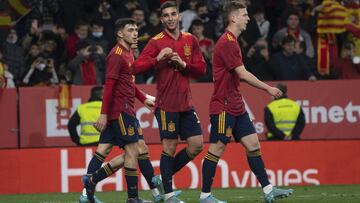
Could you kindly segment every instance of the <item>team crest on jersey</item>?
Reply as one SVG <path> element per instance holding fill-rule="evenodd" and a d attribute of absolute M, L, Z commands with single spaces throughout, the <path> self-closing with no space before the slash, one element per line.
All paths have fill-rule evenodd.
<path fill-rule="evenodd" d="M 229 127 L 227 127 L 226 132 L 226 134 L 224 134 L 228 137 L 231 137 L 232 135 L 232 129 L 229 125 Z"/>
<path fill-rule="evenodd" d="M 187 58 L 188 57 L 191 55 L 191 46 L 190 46 L 187 44 L 185 44 L 184 49 L 184 54 Z"/>
<path fill-rule="evenodd" d="M 129 61 L 128 64 L 129 68 L 131 68 L 132 63 Z"/>
<path fill-rule="evenodd" d="M 171 120 L 168 124 L 168 131 L 170 132 L 174 132 L 176 130 L 175 126 L 175 122 L 174 124 Z"/>
<path fill-rule="evenodd" d="M 143 135 L 142 128 L 140 127 L 138 127 L 138 135 Z"/>
<path fill-rule="evenodd" d="M 129 136 L 133 136 L 135 133 L 134 127 L 130 125 L 129 126 L 127 129 L 128 133 Z"/>

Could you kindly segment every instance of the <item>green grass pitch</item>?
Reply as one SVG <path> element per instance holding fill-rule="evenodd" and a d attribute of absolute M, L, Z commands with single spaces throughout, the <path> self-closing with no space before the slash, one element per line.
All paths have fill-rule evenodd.
<path fill-rule="evenodd" d="M 360 203 L 360 185 L 333 185 L 331 186 L 303 186 L 291 187 L 296 190 L 289 198 L 281 199 L 275 202 L 284 203 L 298 203 L 302 202 L 311 203 L 311 202 L 318 203 Z M 68 193 L 64 194 L 60 193 L 54 193 L 50 194 L 42 194 L 20 195 L 0 195 L 0 203 L 74 203 L 78 202 L 79 194 L 81 193 Z M 225 200 L 229 203 L 256 202 L 264 202 L 261 190 L 258 188 L 243 188 L 239 189 L 214 189 L 213 193 L 218 199 Z M 109 203 L 125 202 L 126 196 L 126 192 L 99 192 L 95 194 L 104 202 Z M 184 190 L 180 197 L 184 201 L 188 203 L 194 203 L 198 202 L 200 190 Z M 150 199 L 151 195 L 149 191 L 142 191 L 139 195 L 143 198 Z"/>

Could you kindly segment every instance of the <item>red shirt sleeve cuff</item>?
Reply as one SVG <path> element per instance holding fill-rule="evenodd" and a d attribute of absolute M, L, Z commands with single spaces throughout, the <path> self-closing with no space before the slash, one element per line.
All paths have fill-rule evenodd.
<path fill-rule="evenodd" d="M 146 98 L 145 94 L 136 87 L 135 88 L 135 95 L 138 100 L 142 103 L 144 103 L 146 99 Z"/>

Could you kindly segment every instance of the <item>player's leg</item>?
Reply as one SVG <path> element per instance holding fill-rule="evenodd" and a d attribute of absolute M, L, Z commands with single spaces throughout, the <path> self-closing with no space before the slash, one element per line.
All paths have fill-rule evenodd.
<path fill-rule="evenodd" d="M 225 203 L 217 199 L 211 194 L 211 188 L 213 181 L 213 179 L 216 173 L 216 169 L 218 162 L 220 158 L 224 152 L 227 144 L 231 141 L 232 131 L 235 122 L 235 118 L 231 115 L 227 115 L 223 112 L 217 115 L 211 115 L 210 123 L 211 121 L 210 141 L 209 150 L 205 156 L 202 168 L 202 190 L 200 196 L 200 203 Z"/>
<path fill-rule="evenodd" d="M 139 153 L 139 148 L 138 144 L 139 138 L 139 132 L 137 126 L 138 126 L 137 119 L 133 116 L 122 112 L 119 117 L 118 121 L 114 125 L 116 126 L 118 137 L 118 146 L 125 150 L 124 165 L 125 177 L 127 184 L 127 189 L 128 196 L 127 203 L 144 203 L 152 201 L 141 200 L 138 196 L 138 182 L 137 165 Z"/>
<path fill-rule="evenodd" d="M 105 159 L 111 151 L 113 146 L 116 142 L 112 131 L 112 127 L 110 126 L 109 126 L 101 133 L 99 143 L 97 149 L 88 166 L 87 173 L 87 175 L 82 176 L 82 180 L 84 187 L 84 189 L 79 201 L 81 203 L 94 202 L 99 203 L 102 202 L 95 197 L 94 196 L 95 188 L 95 184 L 91 182 L 91 175 L 95 173 L 95 172 L 99 170 Z"/>
<path fill-rule="evenodd" d="M 173 191 L 172 184 L 172 179 L 174 168 L 174 158 L 178 141 L 178 137 L 179 131 L 178 132 L 179 124 L 179 113 L 171 112 L 166 112 L 158 108 L 155 112 L 155 116 L 158 122 L 159 126 L 160 136 L 162 141 L 162 145 L 163 149 L 160 160 L 160 170 L 162 178 L 162 181 L 164 189 L 164 198 L 165 202 L 175 200 L 172 202 L 181 202 L 180 200 L 178 201 Z M 156 186 L 160 184 L 154 182 Z"/>
<path fill-rule="evenodd" d="M 250 168 L 262 186 L 265 197 L 265 202 L 271 202 L 278 198 L 286 197 L 293 193 L 293 189 L 284 190 L 273 187 L 270 183 L 268 179 L 263 160 L 261 156 L 260 144 L 256 133 L 253 125 L 247 113 L 243 115 L 238 117 L 237 116 L 236 127 L 239 129 L 237 134 L 237 138 L 240 138 L 241 144 L 245 147 L 247 156 L 248 163 Z"/>
<path fill-rule="evenodd" d="M 149 158 L 148 148 L 141 134 L 140 137 L 138 138 L 140 138 L 138 142 L 139 151 L 138 162 L 139 168 L 141 172 L 145 178 L 150 187 L 153 198 L 155 202 L 158 202 L 162 200 L 161 194 L 159 190 L 156 186 L 152 181 L 155 178 L 154 171 L 153 167 Z"/>
<path fill-rule="evenodd" d="M 203 139 L 202 132 L 199 119 L 194 109 L 188 110 L 190 111 L 180 113 L 180 131 L 179 133 L 182 140 L 186 140 L 188 145 L 177 153 L 175 157 L 174 174 L 182 168 L 189 162 L 195 158 L 203 149 Z"/>

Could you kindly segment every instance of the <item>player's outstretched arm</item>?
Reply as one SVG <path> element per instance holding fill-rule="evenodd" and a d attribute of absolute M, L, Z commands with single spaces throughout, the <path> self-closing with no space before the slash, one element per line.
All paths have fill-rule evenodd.
<path fill-rule="evenodd" d="M 154 40 L 150 40 L 143 50 L 139 56 L 132 65 L 133 74 L 139 74 L 147 71 L 155 67 L 158 62 L 157 58 L 159 54 L 159 52 L 156 46 L 153 41 Z"/>
<path fill-rule="evenodd" d="M 151 111 L 153 111 L 153 107 L 155 106 L 155 97 L 151 96 L 152 95 L 147 94 L 140 90 L 135 86 L 135 96 L 140 102 L 144 104 L 144 106 L 150 110 Z"/>
<path fill-rule="evenodd" d="M 245 69 L 244 65 L 238 66 L 240 67 L 235 68 L 235 71 L 240 78 L 241 79 L 245 81 L 252 86 L 257 88 L 260 89 L 267 91 L 270 95 L 275 97 L 276 98 L 281 97 L 282 95 L 282 93 L 278 88 L 272 87 L 261 81 L 252 74 Z"/>

